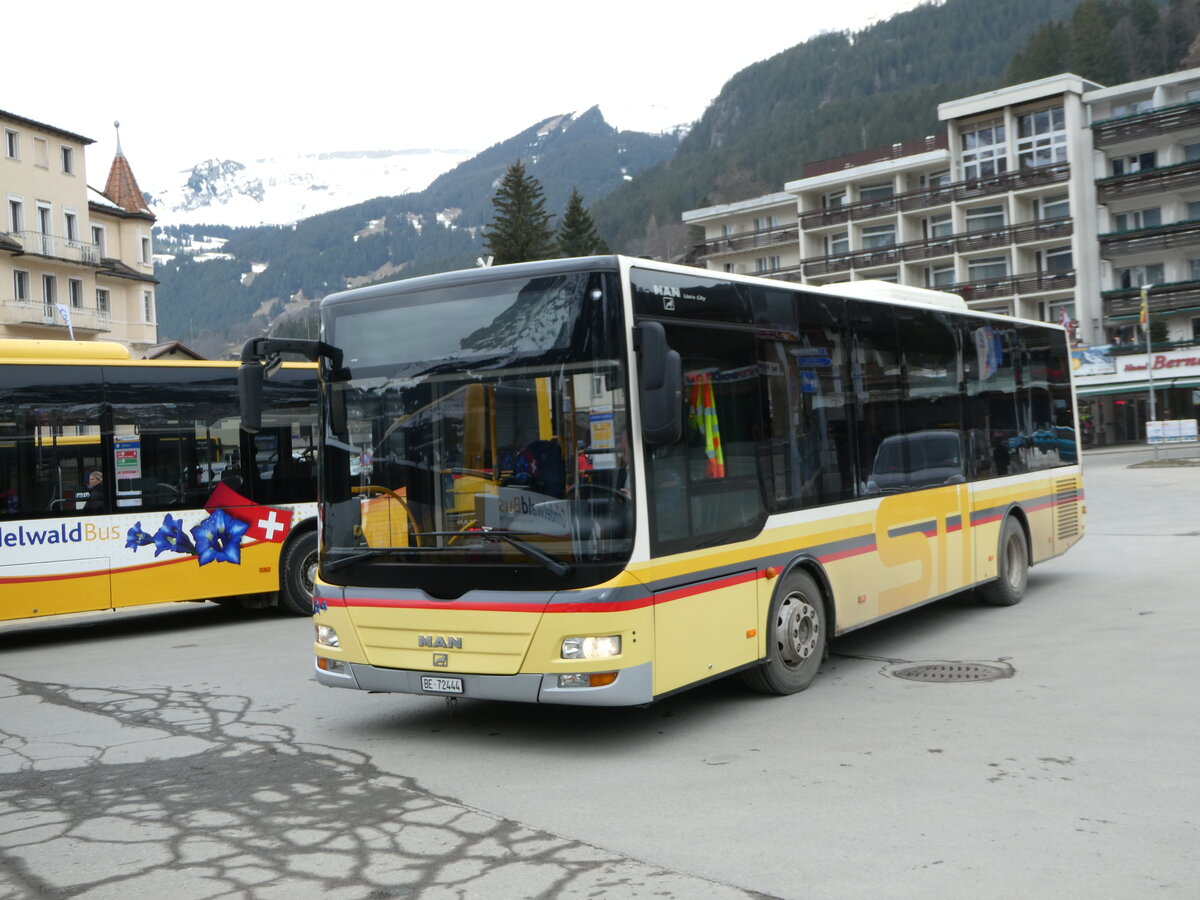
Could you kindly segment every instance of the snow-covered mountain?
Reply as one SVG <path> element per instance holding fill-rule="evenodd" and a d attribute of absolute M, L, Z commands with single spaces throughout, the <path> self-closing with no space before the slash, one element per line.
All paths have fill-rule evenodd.
<path fill-rule="evenodd" d="M 424 190 L 435 178 L 473 156 L 474 150 L 413 149 L 403 150 L 350 151 L 256 159 L 246 162 L 227 159 L 208 159 L 172 176 L 165 190 L 147 193 L 159 226 L 198 224 L 244 226 L 285 224 L 382 196 L 393 196 Z"/>

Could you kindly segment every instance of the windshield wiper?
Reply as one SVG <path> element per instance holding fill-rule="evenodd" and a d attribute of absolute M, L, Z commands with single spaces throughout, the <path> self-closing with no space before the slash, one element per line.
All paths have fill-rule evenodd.
<path fill-rule="evenodd" d="M 485 528 L 475 532 L 467 532 L 480 535 L 487 542 L 504 541 L 529 557 L 543 563 L 552 574 L 565 577 L 572 572 L 572 567 L 567 563 L 549 554 L 532 544 L 515 537 L 516 532 L 500 531 Z M 523 534 L 533 532 L 518 532 Z"/>
<path fill-rule="evenodd" d="M 515 536 L 518 532 L 511 532 L 491 530 L 473 530 L 469 531 L 446 531 L 422 532 L 416 537 L 453 536 L 477 536 L 488 542 L 505 542 L 531 558 L 544 564 L 552 574 L 565 577 L 573 571 L 569 564 L 547 553 L 534 545 Z M 457 548 L 447 546 L 418 546 L 400 547 L 372 547 L 336 559 L 323 562 L 322 571 L 331 572 L 351 564 L 375 557 L 392 553 L 418 553 L 434 551 L 450 551 Z M 520 532 L 520 534 L 530 534 L 534 532 Z"/>
<path fill-rule="evenodd" d="M 414 548 L 402 547 L 374 547 L 332 560 L 324 560 L 320 566 L 323 571 L 331 572 L 356 562 L 382 555 L 395 552 L 408 551 Z"/>

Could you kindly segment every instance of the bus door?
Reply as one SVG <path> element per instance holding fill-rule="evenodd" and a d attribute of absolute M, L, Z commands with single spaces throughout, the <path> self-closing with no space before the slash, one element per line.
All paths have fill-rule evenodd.
<path fill-rule="evenodd" d="M 756 337 L 753 329 L 714 323 L 664 320 L 667 344 L 682 356 L 686 412 L 681 439 L 676 444 L 644 448 L 652 558 L 672 557 L 661 569 L 652 560 L 646 573 L 655 590 L 655 694 L 660 694 L 754 661 L 759 657 L 765 606 L 759 596 L 758 555 L 750 540 L 759 533 L 766 516 L 759 459 L 760 401 Z M 719 292 L 734 285 L 717 285 L 709 290 L 709 312 L 737 299 L 719 296 Z"/>

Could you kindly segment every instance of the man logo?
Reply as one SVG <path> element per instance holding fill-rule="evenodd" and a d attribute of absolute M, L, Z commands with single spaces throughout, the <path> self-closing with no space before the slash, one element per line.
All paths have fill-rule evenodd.
<path fill-rule="evenodd" d="M 433 665 L 436 667 L 448 667 L 448 654 L 440 653 L 433 654 Z"/>
<path fill-rule="evenodd" d="M 446 649 L 462 649 L 464 640 L 460 637 L 448 637 L 440 635 L 418 635 L 418 647 L 423 648 Z"/>

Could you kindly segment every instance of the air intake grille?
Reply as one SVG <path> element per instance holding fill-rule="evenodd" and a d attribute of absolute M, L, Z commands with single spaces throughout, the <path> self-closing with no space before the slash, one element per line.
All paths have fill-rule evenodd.
<path fill-rule="evenodd" d="M 1080 532 L 1079 489 L 1076 478 L 1059 480 L 1055 486 L 1056 536 L 1058 540 L 1065 540 L 1078 536 Z"/>

